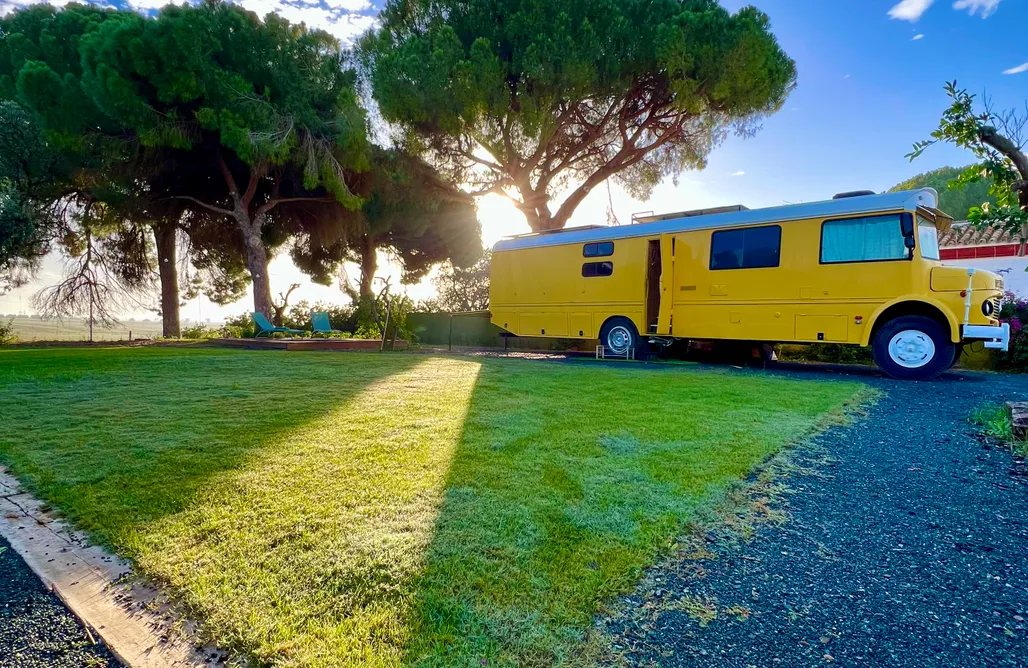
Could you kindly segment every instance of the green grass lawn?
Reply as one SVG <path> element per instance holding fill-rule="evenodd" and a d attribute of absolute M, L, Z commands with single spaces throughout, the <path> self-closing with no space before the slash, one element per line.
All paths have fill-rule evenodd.
<path fill-rule="evenodd" d="M 699 512 L 768 457 L 860 393 L 860 386 L 695 370 L 684 371 L 396 354 L 300 353 L 144 348 L 0 351 L 0 459 L 30 488 L 183 601 L 213 640 L 259 664 L 338 666 L 451 665 L 544 665 L 579 662 L 584 633 L 604 603 L 626 590 Z"/>

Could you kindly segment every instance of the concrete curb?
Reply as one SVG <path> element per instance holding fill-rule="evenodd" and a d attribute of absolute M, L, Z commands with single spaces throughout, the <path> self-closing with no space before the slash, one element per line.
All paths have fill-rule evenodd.
<path fill-rule="evenodd" d="M 21 489 L 17 481 L 0 465 L 0 533 L 27 564 L 84 624 L 91 635 L 100 637 L 117 658 L 132 668 L 190 668 L 221 665 L 225 657 L 214 648 L 196 646 L 194 626 L 188 622 L 176 624 L 168 606 L 159 591 L 138 581 L 129 563 L 88 542 L 84 534 L 71 530 L 63 520 L 54 518 L 40 501 Z"/>

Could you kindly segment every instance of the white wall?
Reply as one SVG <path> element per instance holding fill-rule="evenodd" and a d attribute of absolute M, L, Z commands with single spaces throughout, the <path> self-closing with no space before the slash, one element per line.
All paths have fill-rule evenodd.
<path fill-rule="evenodd" d="M 1022 297 L 1028 298 L 1028 274 L 1026 270 L 1028 266 L 1028 257 L 1006 257 L 1000 258 L 948 260 L 944 263 L 949 266 L 972 267 L 986 270 L 1001 274 L 1004 279 L 1005 289 L 1013 292 Z"/>

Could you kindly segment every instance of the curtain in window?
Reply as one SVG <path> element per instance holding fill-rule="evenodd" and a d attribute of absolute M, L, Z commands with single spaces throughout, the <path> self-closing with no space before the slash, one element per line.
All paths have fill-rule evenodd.
<path fill-rule="evenodd" d="M 823 229 L 821 261 L 826 263 L 839 262 L 854 262 L 906 258 L 906 253 L 898 216 L 878 216 L 874 217 L 826 222 Z"/>

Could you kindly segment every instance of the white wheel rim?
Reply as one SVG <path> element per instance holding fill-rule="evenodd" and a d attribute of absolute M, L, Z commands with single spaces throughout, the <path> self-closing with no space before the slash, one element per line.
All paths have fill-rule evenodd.
<path fill-rule="evenodd" d="M 631 345 L 633 336 L 627 327 L 619 325 L 612 328 L 609 333 L 607 339 L 607 348 L 611 351 L 618 354 L 623 354 L 627 352 Z"/>
<path fill-rule="evenodd" d="M 936 350 L 934 342 L 930 336 L 920 330 L 903 330 L 895 335 L 891 340 L 888 348 L 890 357 L 895 363 L 905 368 L 914 369 L 923 367 L 931 362 L 935 358 Z"/>

